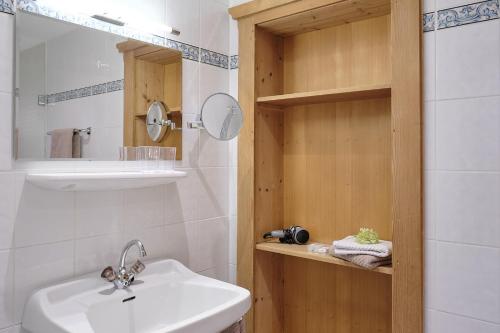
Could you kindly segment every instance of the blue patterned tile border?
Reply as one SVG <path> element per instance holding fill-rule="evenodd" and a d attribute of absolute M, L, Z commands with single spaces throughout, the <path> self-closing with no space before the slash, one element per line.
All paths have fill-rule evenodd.
<path fill-rule="evenodd" d="M 438 29 L 442 29 L 464 25 L 474 23 L 491 20 L 499 18 L 499 0 L 490 0 L 442 10 L 438 10 Z"/>
<path fill-rule="evenodd" d="M 38 105 L 52 104 L 64 101 L 81 98 L 123 90 L 124 88 L 124 81 L 122 78 L 121 80 L 117 80 L 86 87 L 81 88 L 68 91 L 60 92 L 47 95 L 38 95 Z"/>
<path fill-rule="evenodd" d="M 9 14 L 14 14 L 14 7 L 13 0 L 0 0 L 0 12 L 6 13 Z"/>
<path fill-rule="evenodd" d="M 433 12 L 429 12 L 431 13 L 427 13 L 423 14 L 423 31 L 425 32 L 434 31 L 435 29 L 435 13 Z"/>
<path fill-rule="evenodd" d="M 199 57 L 200 49 L 199 47 L 194 46 L 174 40 L 166 39 L 166 43 L 165 46 L 179 51 L 183 53 L 182 54 L 183 58 L 195 61 L 199 61 Z"/>
<path fill-rule="evenodd" d="M 238 69 L 239 67 L 239 56 L 237 55 L 232 55 L 230 58 L 230 69 Z"/>
<path fill-rule="evenodd" d="M 200 61 L 203 63 L 208 64 L 226 69 L 228 69 L 228 56 L 223 54 L 201 48 L 200 51 Z"/>

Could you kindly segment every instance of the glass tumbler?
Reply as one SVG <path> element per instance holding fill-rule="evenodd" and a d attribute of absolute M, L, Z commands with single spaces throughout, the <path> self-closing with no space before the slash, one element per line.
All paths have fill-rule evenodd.
<path fill-rule="evenodd" d="M 138 148 L 138 158 L 141 162 L 141 166 L 143 171 L 154 171 L 158 170 L 159 166 L 160 147 L 152 146 L 142 146 Z"/>
<path fill-rule="evenodd" d="M 176 147 L 160 147 L 159 158 L 159 169 L 162 170 L 170 170 L 174 169 L 175 162 L 176 156 Z"/>
<path fill-rule="evenodd" d="M 137 149 L 136 147 L 124 146 L 119 148 L 119 160 L 122 161 L 135 161 L 138 159 L 137 154 Z"/>

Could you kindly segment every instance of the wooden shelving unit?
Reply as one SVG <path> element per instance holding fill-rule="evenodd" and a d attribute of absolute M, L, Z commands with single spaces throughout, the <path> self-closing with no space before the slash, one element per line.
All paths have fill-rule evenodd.
<path fill-rule="evenodd" d="M 244 126 L 238 138 L 238 284 L 251 290 L 254 302 L 246 319 L 248 333 L 307 333 L 320 332 L 343 333 L 422 333 L 422 248 L 421 133 L 420 2 L 414 0 L 255 0 L 230 9 L 239 26 L 239 101 L 244 111 Z M 374 228 L 382 239 L 393 241 L 393 267 L 382 267 L 370 271 L 333 257 L 306 252 L 306 247 L 264 242 L 262 235 L 271 230 L 283 229 L 292 225 L 305 227 L 316 242 L 327 244 L 355 233 L 362 227 Z"/>
<path fill-rule="evenodd" d="M 166 105 L 169 111 L 168 118 L 174 122 L 177 128 L 182 128 L 182 55 L 180 51 L 175 50 L 134 40 L 129 40 L 117 44 L 118 50 L 123 54 L 125 79 L 124 86 L 124 146 L 151 146 L 176 147 L 176 159 L 180 160 L 182 156 L 182 132 L 168 129 L 166 135 L 158 142 L 153 142 L 147 133 L 146 118 L 148 107 L 155 101 L 159 101 Z"/>
<path fill-rule="evenodd" d="M 390 97 L 391 93 L 391 88 L 389 84 L 383 85 L 375 85 L 360 87 L 354 87 L 330 89 L 308 92 L 302 92 L 279 95 L 260 97 L 257 98 L 257 103 L 281 107 L 289 106 L 324 103 L 328 103 L 379 98 Z"/>
<path fill-rule="evenodd" d="M 276 242 L 265 242 L 256 244 L 256 248 L 257 250 L 269 252 L 290 256 L 332 264 L 342 266 L 358 269 L 367 270 L 361 267 L 360 267 L 349 262 L 332 256 L 327 254 L 323 254 L 313 253 L 308 251 L 306 246 L 302 245 L 287 244 L 283 244 Z M 393 271 L 391 266 L 383 266 L 369 271 L 390 275 L 392 275 Z"/>

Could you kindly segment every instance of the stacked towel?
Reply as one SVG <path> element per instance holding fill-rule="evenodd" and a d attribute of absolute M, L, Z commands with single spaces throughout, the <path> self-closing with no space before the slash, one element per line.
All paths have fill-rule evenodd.
<path fill-rule="evenodd" d="M 361 244 L 356 242 L 356 238 L 353 236 L 349 236 L 341 240 L 334 241 L 329 253 L 333 256 L 349 261 L 359 266 L 369 269 L 373 269 L 380 266 L 389 265 L 392 263 L 392 243 L 388 241 L 380 241 L 380 243 L 374 244 Z"/>

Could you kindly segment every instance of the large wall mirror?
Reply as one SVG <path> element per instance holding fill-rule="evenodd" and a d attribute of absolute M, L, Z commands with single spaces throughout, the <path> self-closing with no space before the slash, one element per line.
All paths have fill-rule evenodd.
<path fill-rule="evenodd" d="M 114 34 L 81 26 L 18 10 L 16 17 L 16 68 L 15 143 L 15 157 L 20 160 L 50 160 L 54 159 L 117 160 L 120 146 L 143 146 L 156 145 L 177 148 L 177 159 L 181 157 L 182 101 L 182 55 L 179 51 L 125 38 Z M 152 140 L 148 134 L 147 111 L 153 105 L 161 105 L 168 128 L 161 131 L 163 137 Z M 154 126 L 167 126 L 165 121 Z"/>

